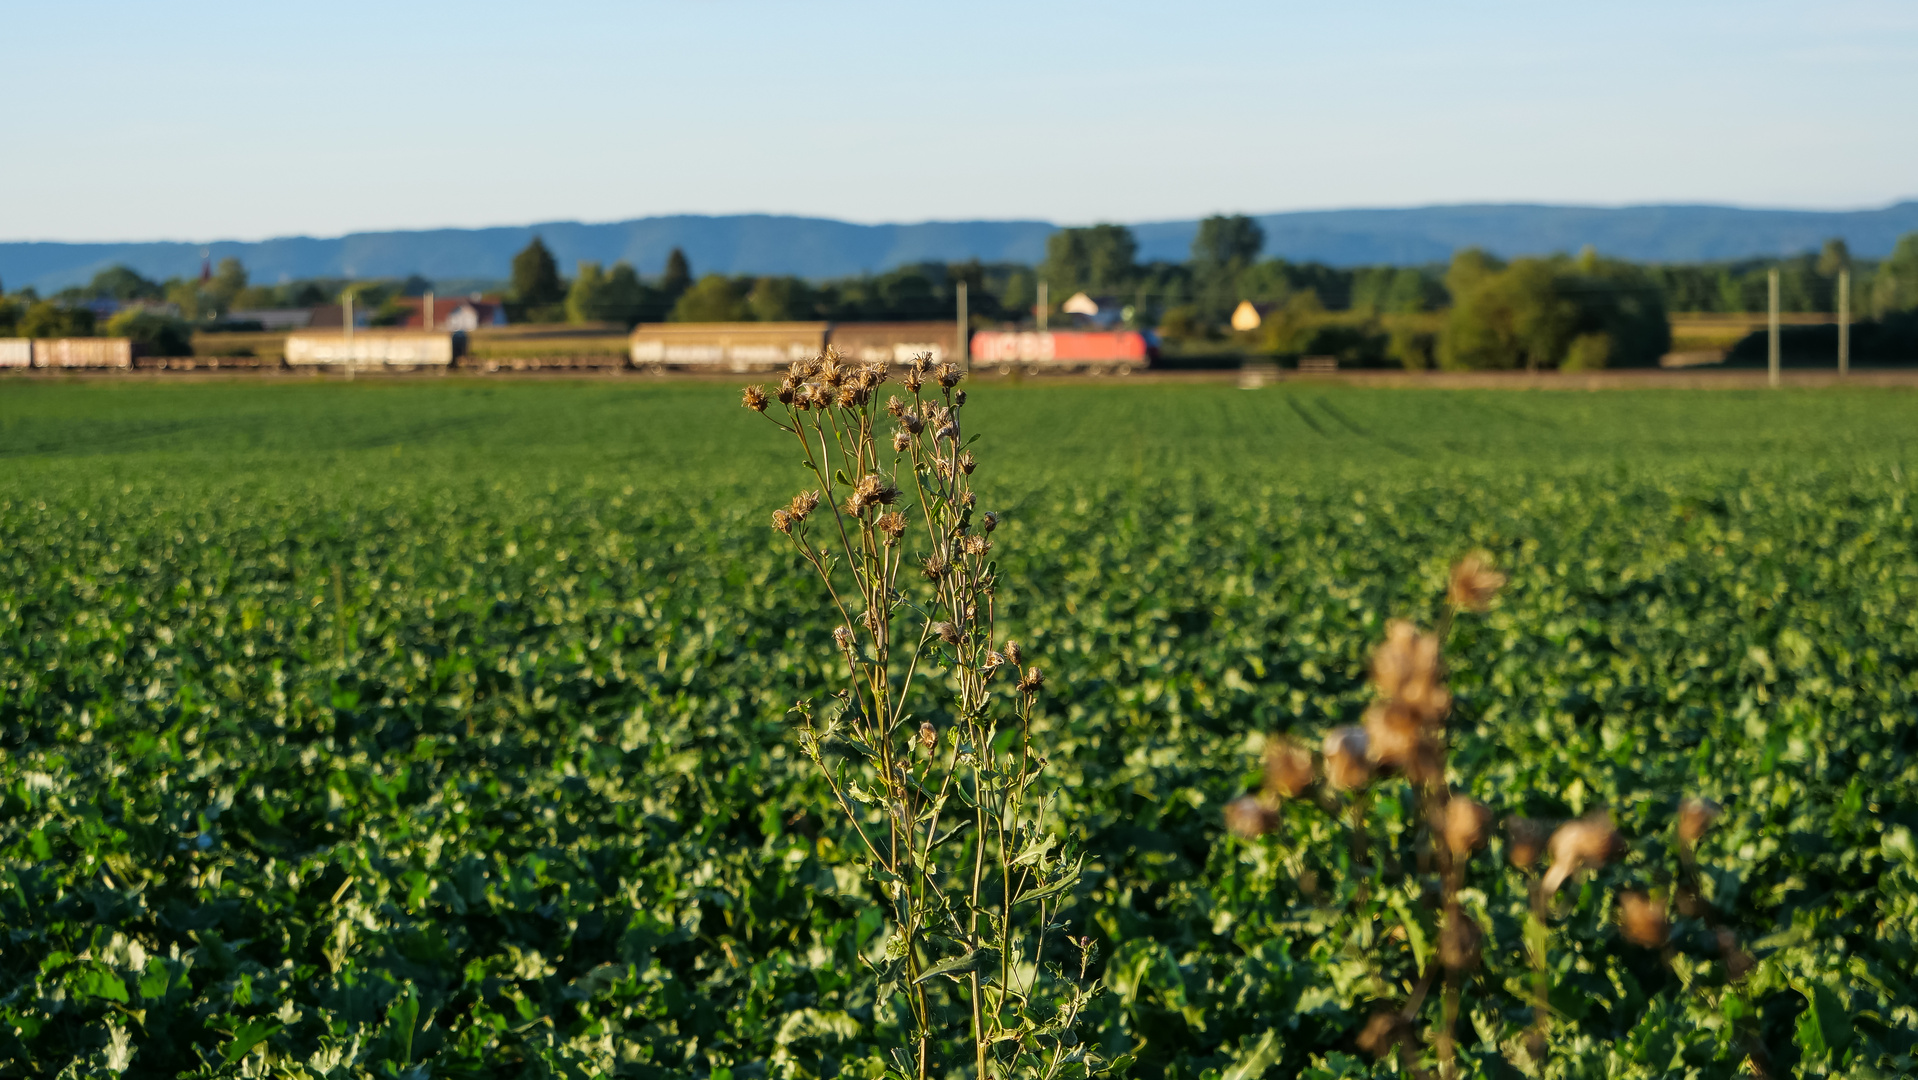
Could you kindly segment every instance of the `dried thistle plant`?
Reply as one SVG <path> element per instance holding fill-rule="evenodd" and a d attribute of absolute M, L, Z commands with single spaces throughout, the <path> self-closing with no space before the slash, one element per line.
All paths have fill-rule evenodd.
<path fill-rule="evenodd" d="M 1288 737 L 1268 741 L 1262 790 L 1231 802 L 1226 809 L 1226 825 L 1236 835 L 1254 839 L 1280 827 L 1283 801 L 1302 798 L 1348 819 L 1355 887 L 1335 895 L 1349 897 L 1344 914 L 1357 941 L 1433 942 L 1413 946 L 1417 977 L 1401 1005 L 1381 1002 L 1357 1037 L 1359 1047 L 1380 1058 L 1396 1054 L 1401 1074 L 1427 1077 L 1424 1045 L 1431 1047 L 1439 1075 L 1448 1080 L 1458 1074 L 1456 1033 L 1463 995 L 1482 963 L 1490 935 L 1471 910 L 1473 858 L 1489 844 L 1493 810 L 1452 788 L 1448 776 L 1452 696 L 1446 681 L 1443 647 L 1459 614 L 1488 611 L 1507 580 L 1485 552 L 1474 551 L 1453 565 L 1437 630 L 1429 635 L 1408 621 L 1392 620 L 1372 658 L 1370 674 L 1376 697 L 1358 724 L 1329 730 L 1317 757 Z M 1531 908 L 1522 939 L 1533 968 L 1533 1024 L 1522 1044 L 1534 1070 L 1543 1067 L 1550 1015 L 1548 963 L 1555 897 L 1577 876 L 1616 860 L 1625 848 L 1609 814 L 1601 810 L 1555 825 L 1515 815 L 1504 818 L 1504 851 L 1511 868 L 1525 875 Z M 1696 844 L 1720 811 L 1709 801 L 1688 799 L 1674 819 L 1683 869 L 1676 892 L 1680 914 L 1702 916 L 1718 943 L 1729 977 L 1737 981 L 1753 964 L 1732 933 L 1713 920 L 1702 901 L 1694 854 Z M 1418 809 L 1408 843 L 1412 859 L 1368 861 L 1368 813 L 1374 791 L 1387 783 L 1408 786 Z M 1627 890 L 1618 897 L 1618 926 L 1625 941 L 1670 955 L 1671 926 L 1662 891 Z M 1415 1029 L 1435 982 L 1440 990 L 1437 1014 L 1422 1042 Z M 1429 916 L 1377 899 L 1379 895 L 1424 897 Z M 1754 1071 L 1764 1076 L 1763 1048 L 1755 1039 L 1746 1039 L 1747 1053 Z M 1376 955 L 1375 984 L 1385 994 L 1394 983 Z M 1475 871 L 1481 878 L 1504 871 L 1483 859 Z M 1381 930 L 1371 924 L 1394 917 L 1405 925 Z M 1410 880 L 1395 884 L 1384 880 L 1394 874 Z"/>
<path fill-rule="evenodd" d="M 976 1078 L 1092 1076 L 1103 1064 L 1078 1039 L 1074 1027 L 1100 984 L 1087 978 L 1095 943 L 1067 935 L 1058 918 L 1081 874 L 1082 859 L 1063 850 L 1047 822 L 1046 759 L 1032 722 L 1046 678 L 1018 643 L 997 638 L 998 578 L 993 552 L 999 516 L 978 508 L 972 481 L 978 465 L 964 431 L 962 371 L 918 357 L 901 375 L 907 397 L 879 395 L 892 373 L 885 364 L 848 364 L 830 350 L 816 359 L 795 363 L 773 393 L 748 386 L 741 402 L 797 439 L 813 485 L 770 517 L 821 581 L 837 625 L 831 644 L 839 679 L 829 714 L 816 721 L 809 703 L 799 703 L 801 749 L 819 768 L 864 857 L 864 867 L 889 909 L 891 928 L 883 958 L 869 961 L 882 1006 L 902 1000 L 910 1044 L 893 1054 L 898 1075 L 923 1078 L 961 1064 L 937 1059 L 950 1047 L 965 1046 Z"/>

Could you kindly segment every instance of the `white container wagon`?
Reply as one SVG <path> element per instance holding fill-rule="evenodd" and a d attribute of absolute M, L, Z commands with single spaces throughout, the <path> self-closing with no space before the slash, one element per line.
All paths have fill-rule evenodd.
<path fill-rule="evenodd" d="M 26 368 L 32 366 L 32 340 L 24 338 L 0 338 L 0 368 Z"/>
<path fill-rule="evenodd" d="M 340 331 L 302 331 L 291 334 L 286 340 L 284 356 L 288 366 L 392 367 L 449 366 L 456 360 L 463 335 L 453 332 L 414 330 L 357 330 L 351 333 Z"/>

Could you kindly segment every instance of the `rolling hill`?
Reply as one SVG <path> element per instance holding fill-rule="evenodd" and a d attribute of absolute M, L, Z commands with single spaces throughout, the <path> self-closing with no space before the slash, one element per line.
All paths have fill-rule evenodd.
<path fill-rule="evenodd" d="M 505 278 L 511 256 L 534 235 L 542 235 L 568 273 L 577 260 L 630 261 L 645 274 L 657 274 L 672 247 L 685 249 L 696 273 L 791 274 L 819 280 L 928 260 L 1040 261 L 1054 225 L 1039 221 L 982 221 L 865 225 L 827 219 L 768 215 L 676 215 L 598 224 L 555 222 L 505 227 L 360 233 L 332 238 L 291 237 L 256 241 L 104 243 L 0 242 L 0 284 L 50 291 L 87 280 L 98 270 L 120 262 L 154 278 L 190 275 L 198 271 L 203 248 L 216 259 L 237 255 L 257 282 L 321 276 L 387 277 L 414 274 L 438 280 Z M 1607 254 L 1645 261 L 1677 262 L 1788 254 L 1815 249 L 1829 237 L 1843 237 L 1860 257 L 1883 256 L 1903 233 L 1918 230 L 1918 201 L 1906 201 L 1871 211 L 1815 211 L 1672 205 L 1613 208 L 1512 204 L 1289 212 L 1257 216 L 1267 235 L 1265 254 L 1338 265 L 1427 263 L 1445 260 L 1458 247 L 1476 245 L 1506 256 L 1574 250 L 1588 243 Z M 1135 224 L 1143 259 L 1183 259 L 1198 224 L 1188 220 Z"/>

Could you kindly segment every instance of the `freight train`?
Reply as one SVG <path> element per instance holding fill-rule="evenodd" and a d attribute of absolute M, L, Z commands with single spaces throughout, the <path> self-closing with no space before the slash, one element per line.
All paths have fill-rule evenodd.
<path fill-rule="evenodd" d="M 851 360 L 902 365 L 918 355 L 930 355 L 936 363 L 969 357 L 976 370 L 1029 373 L 1129 372 L 1150 366 L 1155 344 L 1148 335 L 1132 331 L 975 331 L 963 349 L 956 321 L 870 323 L 787 322 L 642 324 L 631 333 L 626 354 L 537 357 L 482 361 L 466 356 L 464 332 L 393 329 L 342 331 L 297 331 L 287 336 L 283 358 L 139 358 L 127 339 L 66 339 L 57 341 L 0 339 L 0 367 L 72 368 L 209 367 L 483 370 L 581 368 L 738 373 L 774 370 L 832 349 Z"/>

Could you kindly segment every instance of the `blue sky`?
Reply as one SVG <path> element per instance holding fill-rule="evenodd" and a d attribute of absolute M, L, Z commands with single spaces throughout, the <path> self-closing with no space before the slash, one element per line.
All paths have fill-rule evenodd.
<path fill-rule="evenodd" d="M 1216 212 L 1492 201 L 1589 203 L 1702 202 L 1817 208 L 1880 206 L 1918 191 L 1918 4 L 1904 3 L 1443 3 L 922 4 L 710 2 L 309 4 L 20 0 L 7 13 L 8 62 L 0 71 L 8 112 L 0 158 L 0 239 L 211 239 L 695 213 L 778 212 L 871 222 L 1035 217 L 1067 223 L 1185 218 Z"/>

